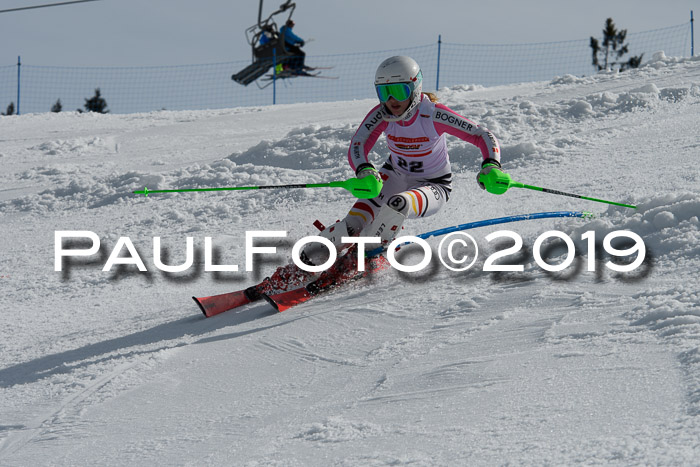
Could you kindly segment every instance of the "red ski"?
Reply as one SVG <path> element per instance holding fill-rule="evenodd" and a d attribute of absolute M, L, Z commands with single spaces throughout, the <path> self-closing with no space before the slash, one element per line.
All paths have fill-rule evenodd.
<path fill-rule="evenodd" d="M 203 313 L 205 317 L 210 317 L 248 304 L 263 299 L 262 293 L 272 293 L 273 291 L 288 290 L 311 280 L 312 274 L 301 270 L 292 264 L 278 268 L 271 276 L 266 278 L 258 284 L 254 285 L 243 290 L 207 297 L 192 297 Z"/>
<path fill-rule="evenodd" d="M 297 289 L 272 295 L 267 295 L 263 294 L 263 298 L 278 311 L 281 312 L 286 310 L 294 306 L 305 302 L 315 297 L 316 294 L 311 294 L 304 286 Z"/>
<path fill-rule="evenodd" d="M 207 297 L 192 297 L 203 313 L 205 317 L 210 317 L 235 308 L 251 303 L 251 301 L 245 293 L 245 290 L 244 290 Z"/>
<path fill-rule="evenodd" d="M 377 272 L 388 268 L 389 264 L 385 257 L 378 256 L 367 259 L 366 271 L 358 272 L 356 248 L 352 247 L 345 255 L 340 257 L 330 268 L 304 287 L 298 286 L 314 278 L 313 274 L 301 270 L 292 264 L 278 268 L 272 276 L 265 279 L 260 283 L 243 290 L 207 297 L 192 297 L 206 318 L 249 304 L 264 298 L 279 311 L 283 311 L 293 306 L 304 302 L 322 292 L 363 277 L 369 273 Z"/>

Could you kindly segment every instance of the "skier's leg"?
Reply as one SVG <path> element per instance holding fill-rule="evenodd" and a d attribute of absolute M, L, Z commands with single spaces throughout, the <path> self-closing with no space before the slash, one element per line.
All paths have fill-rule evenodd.
<path fill-rule="evenodd" d="M 438 212 L 447 203 L 447 198 L 442 190 L 432 185 L 428 185 L 410 189 L 392 196 L 391 196 L 386 204 L 396 211 L 401 213 L 408 219 L 414 219 L 428 217 Z"/>
<path fill-rule="evenodd" d="M 418 186 L 389 196 L 386 203 L 376 215 L 372 223 L 363 230 L 361 236 L 380 237 L 382 242 L 382 247 L 386 248 L 399 233 L 405 219 L 411 219 L 428 217 L 438 212 L 447 202 L 451 188 L 451 173 L 441 177 L 428 180 L 416 180 L 416 186 L 427 182 L 426 185 Z"/>
<path fill-rule="evenodd" d="M 390 164 L 386 163 L 379 171 L 384 181 L 383 187 L 379 196 L 373 199 L 356 201 L 344 219 L 338 221 L 320 232 L 319 236 L 329 239 L 339 254 L 350 245 L 342 243 L 341 238 L 361 235 L 372 236 L 382 236 L 368 233 L 367 227 L 373 223 L 382 210 L 386 199 L 391 199 L 392 194 L 407 189 L 406 180 L 394 171 Z M 293 263 L 280 267 L 269 277 L 264 279 L 260 284 L 248 288 L 246 293 L 251 300 L 260 298 L 260 294 L 288 290 L 301 285 L 314 278 L 316 274 L 305 271 L 298 267 Z M 316 265 L 325 264 L 330 254 L 326 246 L 319 243 L 308 243 L 300 254 L 300 259 L 307 264 Z M 400 228 L 403 220 L 394 210 L 384 208 L 384 214 L 381 214 L 381 221 L 376 224 L 375 234 L 383 222 L 392 223 L 389 229 L 395 226 L 395 231 L 387 230 L 395 235 Z"/>
<path fill-rule="evenodd" d="M 286 265 L 278 267 L 271 276 L 265 278 L 258 284 L 247 288 L 245 291 L 246 296 L 252 301 L 260 299 L 262 294 L 268 294 L 273 292 L 284 291 L 299 287 L 313 279 L 316 274 L 311 272 L 306 271 L 300 268 L 295 263 L 290 263 Z"/>
<path fill-rule="evenodd" d="M 262 294 L 266 294 L 276 291 L 284 291 L 298 287 L 314 278 L 316 274 L 302 269 L 292 262 L 284 266 L 278 267 L 272 275 L 266 278 L 260 283 L 245 290 L 249 299 L 256 300 L 260 298 Z M 352 215 L 355 205 L 346 218 L 335 223 L 321 231 L 318 235 L 327 239 L 335 246 L 337 252 L 344 250 L 348 245 L 342 243 L 341 237 L 357 236 L 364 226 L 361 217 Z M 317 265 L 324 264 L 328 259 L 330 253 L 325 245 L 313 242 L 306 245 L 300 254 L 301 261 L 309 265 Z"/>
<path fill-rule="evenodd" d="M 401 230 L 403 223 L 406 218 L 405 214 L 394 209 L 391 205 L 387 204 L 382 206 L 371 224 L 364 228 L 360 235 L 364 237 L 379 237 L 382 243 L 369 247 L 373 249 L 380 246 L 385 247 L 392 241 Z"/>
<path fill-rule="evenodd" d="M 368 225 L 364 225 L 358 236 L 380 238 L 380 243 L 376 244 L 370 244 L 365 248 L 374 249 L 380 246 L 386 247 L 394 238 L 401 229 L 405 215 L 384 204 L 374 216 L 372 222 Z M 332 281 L 334 277 L 341 275 L 346 275 L 353 276 L 358 273 L 358 250 L 357 245 L 353 245 L 341 256 L 340 256 L 323 277 Z M 375 260 L 371 259 L 366 262 L 364 271 L 381 268 L 381 260 Z M 338 224 L 345 222 L 341 220 Z"/>
<path fill-rule="evenodd" d="M 360 235 L 366 227 L 373 223 L 385 202 L 392 194 L 406 189 L 406 181 L 392 170 L 391 164 L 386 163 L 379 171 L 384 182 L 380 195 L 372 199 L 361 199 L 356 201 L 344 218 L 322 231 L 319 235 L 330 240 L 336 248 L 337 253 L 341 253 L 350 244 L 343 244 L 340 238 Z M 329 251 L 325 246 L 318 243 L 311 243 L 302 251 L 311 264 L 317 265 L 325 263 L 329 256 Z"/>
<path fill-rule="evenodd" d="M 246 293 L 251 300 L 258 300 L 263 293 L 267 294 L 276 291 L 284 291 L 298 287 L 314 278 L 316 274 L 302 269 L 292 262 L 284 266 L 278 267 L 272 275 L 266 278 L 260 283 L 247 289 Z M 364 226 L 361 217 L 352 215 L 355 205 L 346 218 L 335 223 L 321 231 L 318 235 L 327 239 L 335 246 L 337 253 L 345 249 L 349 244 L 342 244 L 341 237 L 357 236 Z M 300 254 L 301 261 L 310 265 L 317 265 L 324 264 L 329 258 L 329 249 L 324 245 L 316 242 L 307 244 Z"/>
<path fill-rule="evenodd" d="M 361 220 L 349 213 L 344 219 L 340 220 L 318 233 L 318 236 L 328 239 L 332 243 L 336 250 L 337 255 L 350 245 L 341 241 L 342 237 L 348 237 L 357 236 L 364 226 Z M 328 260 L 330 253 L 328 249 L 324 244 L 314 242 L 306 245 L 300 255 L 300 259 L 307 264 L 314 265 L 324 264 Z"/>
<path fill-rule="evenodd" d="M 386 202 L 391 207 L 405 215 L 407 219 L 412 219 L 428 217 L 436 213 L 448 202 L 451 191 L 451 182 L 452 174 L 448 171 L 436 177 L 421 179 L 416 179 L 400 192 L 390 197 Z"/>

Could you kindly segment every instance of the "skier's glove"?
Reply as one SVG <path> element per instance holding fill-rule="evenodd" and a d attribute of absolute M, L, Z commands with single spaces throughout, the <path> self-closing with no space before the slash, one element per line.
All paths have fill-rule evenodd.
<path fill-rule="evenodd" d="M 485 191 L 486 187 L 483 180 L 482 182 L 482 174 L 485 180 L 489 173 L 494 169 L 500 169 L 501 165 L 499 161 L 491 158 L 487 158 L 489 159 L 484 160 L 481 167 L 481 171 L 476 175 L 477 182 L 481 189 Z"/>
<path fill-rule="evenodd" d="M 378 196 L 381 191 L 383 185 L 383 181 L 378 171 L 374 167 L 371 163 L 364 163 L 357 167 L 356 174 L 356 179 L 367 179 L 367 188 L 370 189 L 374 197 Z"/>
<path fill-rule="evenodd" d="M 477 182 L 481 189 L 483 189 L 493 194 L 502 194 L 506 192 L 510 184 L 510 176 L 502 171 L 500 162 L 491 158 L 487 158 L 482 164 L 481 170 L 477 175 Z"/>
<path fill-rule="evenodd" d="M 356 173 L 356 178 L 361 179 L 370 176 L 375 178 L 379 184 L 383 183 L 382 179 L 379 173 L 371 163 L 365 163 L 357 167 Z"/>

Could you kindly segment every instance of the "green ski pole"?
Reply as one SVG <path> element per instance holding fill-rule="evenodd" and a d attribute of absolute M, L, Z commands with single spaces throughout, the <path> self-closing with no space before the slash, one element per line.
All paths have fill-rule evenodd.
<path fill-rule="evenodd" d="M 595 198 L 560 191 L 521 183 L 513 181 L 510 175 L 497 169 L 493 169 L 487 174 L 479 176 L 479 181 L 483 183 L 487 191 L 494 194 L 503 194 L 510 188 L 523 188 L 553 194 L 560 195 L 618 206 L 636 209 L 636 206 Z"/>
<path fill-rule="evenodd" d="M 365 177 L 361 179 L 353 178 L 343 181 L 335 181 L 326 183 L 306 184 L 271 185 L 232 187 L 198 188 L 182 189 L 149 190 L 146 186 L 143 190 L 132 191 L 135 194 L 142 194 L 145 196 L 155 193 L 171 193 L 194 192 L 227 191 L 274 189 L 322 188 L 327 187 L 337 188 L 344 188 L 358 198 L 363 199 L 369 199 L 377 197 L 381 188 L 374 177 Z"/>

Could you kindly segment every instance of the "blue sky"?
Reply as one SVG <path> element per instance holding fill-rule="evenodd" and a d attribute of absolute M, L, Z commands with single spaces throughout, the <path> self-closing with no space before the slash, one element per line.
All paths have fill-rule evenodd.
<path fill-rule="evenodd" d="M 408 0 L 345 0 L 296 0 L 295 33 L 306 39 L 314 39 L 304 48 L 310 56 L 391 49 L 435 43 L 440 33 L 444 42 L 465 43 L 506 43 L 543 42 L 583 39 L 599 34 L 607 17 L 612 17 L 618 26 L 632 33 L 689 22 L 690 9 L 700 15 L 700 0 L 670 0 L 661 4 L 656 0 L 589 0 L 582 2 L 559 0 L 526 1 L 508 0 L 473 1 L 445 0 L 424 1 Z M 14 65 L 21 54 L 23 63 L 35 65 L 89 66 L 123 66 L 174 65 L 221 62 L 248 59 L 251 53 L 245 41 L 244 30 L 257 21 L 258 0 L 102 0 L 95 2 L 0 14 L 0 65 Z M 61 0 L 0 0 L 0 10 L 54 2 Z M 264 17 L 276 9 L 284 0 L 265 0 Z"/>

